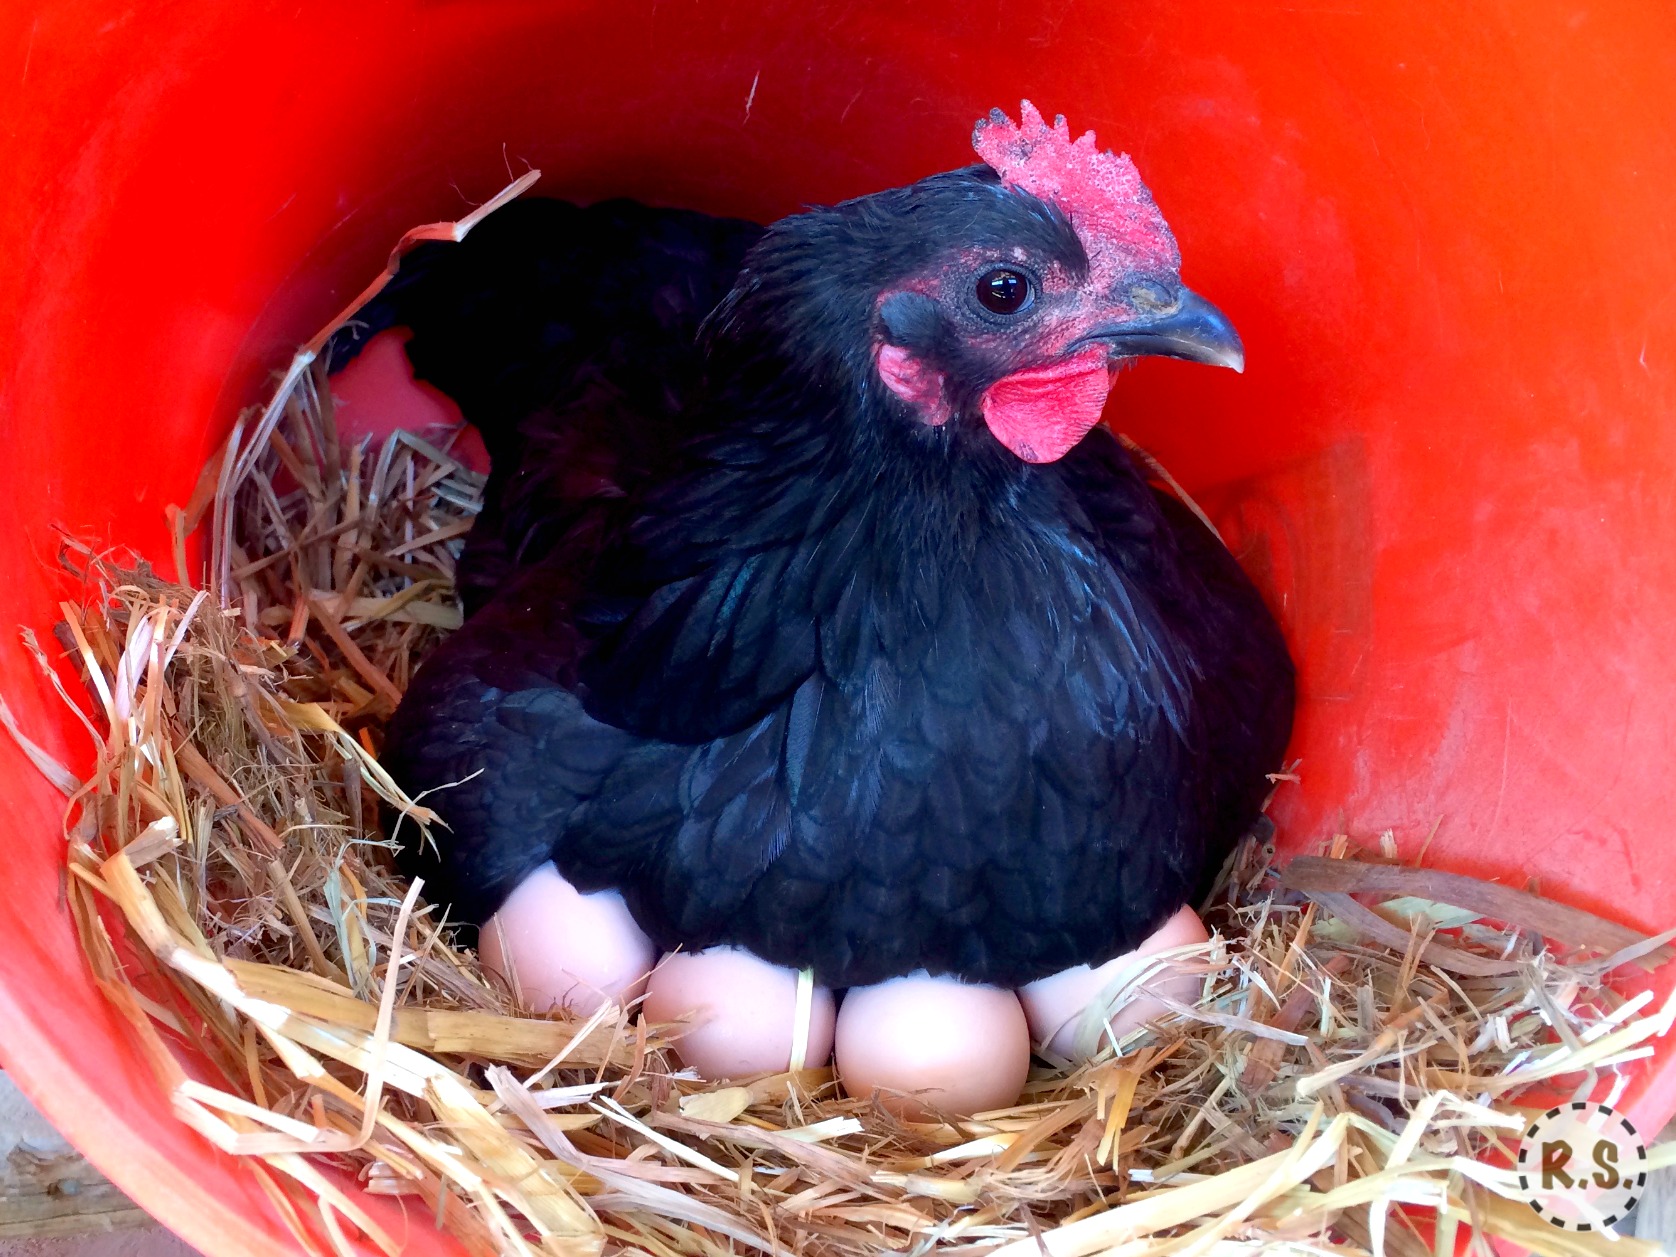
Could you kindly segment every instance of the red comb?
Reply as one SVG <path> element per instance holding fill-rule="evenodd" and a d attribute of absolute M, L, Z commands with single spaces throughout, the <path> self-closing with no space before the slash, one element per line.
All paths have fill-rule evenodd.
<path fill-rule="evenodd" d="M 1095 262 L 1125 262 L 1124 269 L 1179 269 L 1180 258 L 1175 240 L 1129 156 L 1099 149 L 1092 129 L 1073 141 L 1063 114 L 1050 127 L 1028 99 L 1021 104 L 1021 121 L 1017 125 L 999 108 L 975 126 L 973 142 L 977 154 L 1001 176 L 1003 183 L 1055 204 L 1071 217 Z M 1094 258 L 1116 247 L 1123 258 Z"/>

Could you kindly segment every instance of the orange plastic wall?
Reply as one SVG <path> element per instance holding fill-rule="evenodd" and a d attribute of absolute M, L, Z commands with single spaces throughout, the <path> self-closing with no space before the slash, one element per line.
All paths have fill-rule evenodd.
<path fill-rule="evenodd" d="M 424 0 L 355 4 L 198 0 L 140 6 L 106 1 L 0 7 L 0 689 L 23 725 L 71 763 L 86 763 L 88 741 L 41 685 L 12 626 L 49 627 L 56 599 L 53 524 L 165 554 L 162 507 L 184 499 L 209 448 L 278 364 L 374 272 L 400 230 L 463 212 L 531 163 L 547 172 L 539 191 L 585 198 L 615 193 L 766 218 L 968 162 L 972 120 L 1026 96 L 1134 154 L 1181 239 L 1189 281 L 1232 314 L 1250 350 L 1246 375 L 1149 362 L 1119 382 L 1112 419 L 1152 448 L 1222 521 L 1276 598 L 1302 664 L 1301 777 L 1277 809 L 1290 843 L 1391 829 L 1409 852 L 1435 829 L 1431 861 L 1524 883 L 1650 929 L 1672 925 L 1676 574 L 1676 25 L 1660 2 L 1589 6 L 1538 0 L 1385 4 L 958 0 L 954 3 Z M 5 1066 L 100 1167 L 190 1241 L 212 1254 L 292 1252 L 292 1243 L 249 1178 L 178 1125 L 80 964 L 61 902 L 61 801 L 0 738 L 5 811 L 0 1047 Z M 1676 1107 L 1676 1074 L 1668 1061 L 1639 1084 L 1631 1114 L 1654 1127 Z M 413 1252 L 437 1249 L 425 1221 L 412 1217 Z"/>

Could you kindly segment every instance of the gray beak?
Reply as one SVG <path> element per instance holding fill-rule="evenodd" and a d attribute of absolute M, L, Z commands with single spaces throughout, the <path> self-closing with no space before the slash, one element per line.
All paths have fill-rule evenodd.
<path fill-rule="evenodd" d="M 1245 357 L 1241 339 L 1228 318 L 1213 305 L 1190 290 L 1182 289 L 1179 304 L 1171 311 L 1140 316 L 1093 331 L 1082 339 L 1105 342 L 1113 359 L 1146 356 L 1170 357 L 1243 371 Z"/>

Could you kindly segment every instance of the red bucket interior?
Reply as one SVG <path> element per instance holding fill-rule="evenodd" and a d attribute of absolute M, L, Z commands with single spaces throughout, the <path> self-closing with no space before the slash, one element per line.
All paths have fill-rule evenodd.
<path fill-rule="evenodd" d="M 1660 7 L 1377 5 L 1362 13 L 1266 3 L 927 3 L 459 2 L 116 5 L 64 1 L 0 11 L 0 216 L 8 255 L 0 270 L 0 626 L 0 689 L 24 727 L 73 764 L 87 761 L 88 739 L 40 683 L 11 626 L 50 627 L 57 599 L 54 524 L 166 556 L 163 506 L 186 499 L 205 455 L 277 364 L 364 284 L 408 225 L 457 217 L 531 164 L 546 171 L 539 192 L 585 198 L 617 193 L 765 219 L 969 162 L 973 119 L 1026 96 L 1133 154 L 1182 241 L 1187 279 L 1234 317 L 1250 352 L 1245 376 L 1156 361 L 1124 376 L 1111 403 L 1114 422 L 1153 449 L 1249 553 L 1276 600 L 1301 663 L 1300 784 L 1284 792 L 1278 815 L 1290 843 L 1390 829 L 1408 852 L 1434 832 L 1429 861 L 1523 884 L 1651 930 L 1671 925 L 1676 569 L 1676 30 Z M 0 987 L 3 1062 L 99 1167 L 206 1252 L 295 1251 L 253 1180 L 180 1126 L 80 963 L 61 899 L 61 800 L 1 738 L 0 772 L 11 821 L 0 896 L 11 910 Z M 1632 1118 L 1655 1129 L 1676 1105 L 1676 1058 L 1663 1048 L 1633 1092 Z M 441 1244 L 412 1217 L 413 1252 Z"/>

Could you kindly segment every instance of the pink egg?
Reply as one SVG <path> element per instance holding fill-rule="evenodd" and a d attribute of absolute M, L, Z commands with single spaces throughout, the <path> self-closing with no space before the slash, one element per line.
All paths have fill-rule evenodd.
<path fill-rule="evenodd" d="M 1145 981 L 1144 989 L 1134 991 L 1121 1006 L 1111 1012 L 1109 1032 L 1092 1019 L 1084 1023 L 1083 1013 L 1099 1000 L 1105 988 L 1143 957 L 1181 946 L 1204 943 L 1209 937 L 1201 920 L 1192 909 L 1184 906 L 1135 949 L 1094 968 L 1082 964 L 1021 987 L 1017 995 L 1029 1020 L 1030 1038 L 1057 1057 L 1074 1060 L 1087 1059 L 1108 1043 L 1120 1040 L 1130 1031 L 1164 1014 L 1168 1008 L 1153 994 L 1160 994 L 1189 1005 L 1197 1000 L 1203 978 L 1170 967 Z"/>
<path fill-rule="evenodd" d="M 480 956 L 485 967 L 507 979 L 526 1007 L 541 1013 L 561 1006 L 586 1016 L 606 1001 L 623 1005 L 639 996 L 656 957 L 655 948 L 633 919 L 622 897 L 613 890 L 582 894 L 549 861 L 520 883 L 480 933 Z"/>
<path fill-rule="evenodd" d="M 1031 1052 L 1028 1026 L 1018 999 L 1011 991 L 992 986 L 969 984 L 947 977 L 930 977 L 923 972 L 846 992 L 838 1020 L 836 1047 L 837 1067 L 847 1093 L 858 1098 L 877 1092 L 881 1103 L 907 1118 L 919 1118 L 938 1111 L 965 1115 L 1015 1104 L 1028 1075 Z"/>
<path fill-rule="evenodd" d="M 698 953 L 676 953 L 665 957 L 651 976 L 642 1015 L 653 1023 L 669 1023 L 690 1017 L 693 1028 L 682 1034 L 676 1049 L 683 1062 L 711 1081 L 787 1070 L 791 1065 L 798 1023 L 798 971 L 769 963 L 744 950 L 718 946 Z M 804 1030 L 803 1064 L 810 1068 L 826 1065 L 833 1048 L 835 1003 L 829 988 L 813 987 Z"/>

